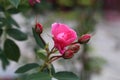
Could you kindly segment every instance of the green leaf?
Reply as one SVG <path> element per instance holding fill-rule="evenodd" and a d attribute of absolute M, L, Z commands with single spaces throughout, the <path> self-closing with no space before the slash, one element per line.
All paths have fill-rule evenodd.
<path fill-rule="evenodd" d="M 53 65 L 52 64 L 47 67 L 49 68 L 44 69 L 43 72 L 54 75 L 55 73 L 55 69 Z"/>
<path fill-rule="evenodd" d="M 6 26 L 6 19 L 2 17 L 0 17 L 0 28 L 1 30 L 4 26 L 5 24 Z"/>
<path fill-rule="evenodd" d="M 0 7 L 0 11 L 4 11 L 4 8 L 1 4 Z"/>
<path fill-rule="evenodd" d="M 55 78 L 59 80 L 80 80 L 74 73 L 70 72 L 62 71 L 63 72 L 58 72 L 55 74 L 54 75 Z"/>
<path fill-rule="evenodd" d="M 10 8 L 6 11 L 11 14 L 15 14 L 19 13 L 19 10 L 15 8 Z"/>
<path fill-rule="evenodd" d="M 0 29 L 0 38 L 1 36 L 3 31 L 4 30 Z"/>
<path fill-rule="evenodd" d="M 20 52 L 19 48 L 14 41 L 10 40 L 11 39 L 6 39 L 4 45 L 4 50 L 5 56 L 9 59 L 17 62 L 19 60 L 20 56 Z"/>
<path fill-rule="evenodd" d="M 28 76 L 27 80 L 51 80 L 51 78 L 49 74 L 47 73 L 42 72 L 38 73 L 35 73 Z"/>
<path fill-rule="evenodd" d="M 16 29 L 7 29 L 7 34 L 11 37 L 19 41 L 22 41 L 27 39 L 27 35 L 24 33 Z"/>
<path fill-rule="evenodd" d="M 35 63 L 30 63 L 28 64 L 27 64 L 19 68 L 14 72 L 17 73 L 24 73 L 34 68 L 40 67 L 39 66 L 39 64 Z"/>
<path fill-rule="evenodd" d="M 4 24 L 0 22 L 0 29 L 3 29 L 1 28 L 5 25 Z"/>
<path fill-rule="evenodd" d="M 17 8 L 20 2 L 20 0 L 9 0 L 9 1 L 13 6 Z"/>
<path fill-rule="evenodd" d="M 41 39 L 37 33 L 36 33 L 34 28 L 32 28 L 33 34 L 36 41 L 39 46 L 44 49 L 45 48 L 45 44 L 42 39 L 42 37 Z"/>
<path fill-rule="evenodd" d="M 16 21 L 10 16 L 8 16 L 7 19 L 8 23 L 11 24 L 12 24 L 19 28 L 20 27 Z"/>
<path fill-rule="evenodd" d="M 3 23 L 7 20 L 5 18 L 1 17 L 0 18 L 0 23 Z"/>
<path fill-rule="evenodd" d="M 9 61 L 8 60 L 4 54 L 2 50 L 0 50 L 0 58 L 2 63 L 2 67 L 4 71 L 9 64 Z"/>
<path fill-rule="evenodd" d="M 45 54 L 47 52 L 44 50 L 40 50 L 36 52 L 39 58 L 43 60 L 45 60 L 47 58 Z"/>
<path fill-rule="evenodd" d="M 23 12 L 25 17 L 25 14 L 30 8 L 31 7 L 27 4 L 28 5 L 22 4 L 20 4 L 18 9 L 19 9 L 20 12 L 21 10 L 22 14 Z"/>

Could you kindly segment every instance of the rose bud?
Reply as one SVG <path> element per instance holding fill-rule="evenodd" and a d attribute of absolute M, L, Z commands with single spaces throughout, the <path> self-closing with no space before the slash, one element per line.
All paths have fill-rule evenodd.
<path fill-rule="evenodd" d="M 61 56 L 65 59 L 69 59 L 73 57 L 74 55 L 74 51 L 67 49 L 69 50 L 66 50 L 64 54 Z"/>
<path fill-rule="evenodd" d="M 80 48 L 80 44 L 76 44 L 78 43 L 71 45 L 68 47 L 68 49 L 74 51 L 72 52 L 77 53 L 78 52 Z"/>
<path fill-rule="evenodd" d="M 78 43 L 82 44 L 86 43 L 90 40 L 91 36 L 90 34 L 84 34 L 86 35 L 82 35 L 78 40 Z"/>
<path fill-rule="evenodd" d="M 37 3 L 40 3 L 42 1 L 38 0 L 28 0 L 30 5 L 33 6 Z"/>
<path fill-rule="evenodd" d="M 41 24 L 40 23 L 36 23 L 35 27 L 35 31 L 39 34 L 41 34 L 43 30 L 43 28 Z"/>

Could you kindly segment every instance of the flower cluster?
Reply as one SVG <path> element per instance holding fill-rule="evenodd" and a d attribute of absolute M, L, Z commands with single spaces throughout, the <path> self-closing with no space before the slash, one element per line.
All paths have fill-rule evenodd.
<path fill-rule="evenodd" d="M 88 42 L 90 40 L 91 36 L 90 34 L 85 34 L 81 36 L 81 37 L 77 39 L 77 33 L 67 25 L 62 23 L 54 23 L 50 26 L 52 27 L 51 30 L 52 37 L 54 42 L 54 46 L 52 50 L 54 49 L 54 48 L 58 50 L 61 55 L 62 56 L 55 56 L 54 58 L 54 55 L 51 59 L 52 62 L 54 59 L 57 59 L 61 57 L 65 59 L 69 59 L 73 57 L 75 53 L 76 53 L 78 52 L 80 48 L 80 44 L 84 44 Z M 41 28 L 43 28 L 41 24 L 40 23 L 36 23 L 35 28 L 36 32 L 40 35 L 41 34 L 43 29 Z M 55 52 L 53 51 L 49 52 L 51 53 Z"/>

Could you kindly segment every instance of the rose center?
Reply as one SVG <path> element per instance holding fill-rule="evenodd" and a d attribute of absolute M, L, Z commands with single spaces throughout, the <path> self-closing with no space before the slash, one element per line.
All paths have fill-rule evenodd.
<path fill-rule="evenodd" d="M 57 38 L 61 40 L 65 40 L 65 33 L 61 33 L 57 35 Z"/>

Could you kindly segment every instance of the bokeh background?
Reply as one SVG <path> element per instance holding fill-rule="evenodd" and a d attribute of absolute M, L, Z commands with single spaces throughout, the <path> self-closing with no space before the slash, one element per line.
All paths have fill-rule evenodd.
<path fill-rule="evenodd" d="M 57 71 L 71 71 L 78 75 L 81 79 L 82 80 L 120 80 L 120 62 L 119 64 L 120 56 L 120 5 L 120 1 L 118 0 L 41 0 L 41 2 L 34 5 L 35 6 L 30 6 L 27 0 L 21 0 L 21 2 L 17 9 L 13 9 L 14 14 L 10 14 L 14 20 L 18 23 L 20 27 L 19 29 L 28 35 L 28 39 L 25 41 L 17 41 L 13 39 L 16 42 L 20 49 L 21 55 L 19 62 L 17 63 L 11 60 L 9 64 L 6 68 L 6 70 L 3 69 L 2 65 L 2 60 L 1 58 L 0 73 L 0 80 L 14 80 L 18 75 L 14 73 L 15 71 L 18 67 L 27 63 L 30 63 L 38 61 L 36 58 L 35 54 L 36 50 L 40 50 L 36 43 L 33 36 L 32 31 L 32 27 L 36 26 L 35 25 L 35 19 L 37 15 L 37 19 L 43 26 L 44 30 L 42 36 L 45 40 L 46 42 L 50 44 L 50 49 L 53 45 L 53 42 L 51 38 L 50 30 L 51 28 L 51 24 L 55 22 L 59 22 L 64 23 L 75 29 L 79 37 L 83 34 L 88 33 L 92 34 L 92 37 L 88 44 L 82 45 L 81 46 L 81 50 L 71 59 L 67 60 L 61 59 L 53 63 L 56 70 Z M 4 6 L 6 9 L 12 6 L 8 3 L 1 0 L 0 2 L 0 6 Z M 0 46 L 2 47 L 3 42 L 3 38 L 1 36 L 0 38 Z M 0 11 L 0 18 L 1 18 L 3 14 L 1 10 Z"/>

